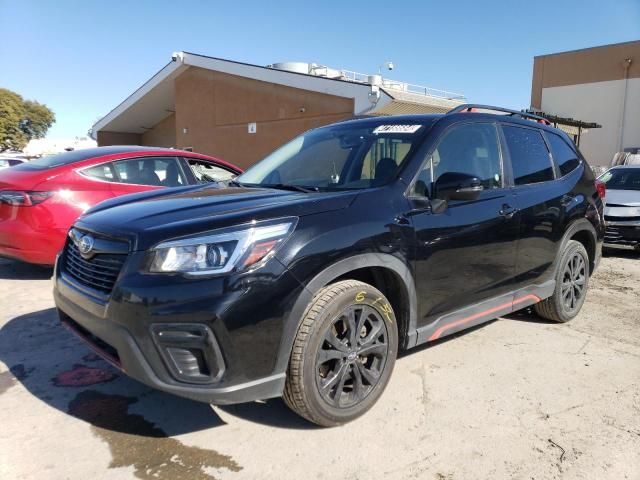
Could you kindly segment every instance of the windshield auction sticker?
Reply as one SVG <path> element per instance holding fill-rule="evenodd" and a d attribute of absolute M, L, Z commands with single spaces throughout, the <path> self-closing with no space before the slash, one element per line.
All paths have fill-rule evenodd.
<path fill-rule="evenodd" d="M 373 134 L 392 133 L 407 133 L 411 134 L 414 133 L 421 128 L 422 125 L 409 125 L 394 124 L 390 125 L 381 125 L 377 127 L 373 130 Z"/>

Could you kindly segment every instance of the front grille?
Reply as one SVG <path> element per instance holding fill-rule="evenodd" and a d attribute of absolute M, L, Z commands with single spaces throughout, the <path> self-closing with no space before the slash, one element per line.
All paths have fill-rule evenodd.
<path fill-rule="evenodd" d="M 638 221 L 640 220 L 640 216 L 626 216 L 628 217 L 614 216 L 606 215 L 605 217 L 605 221 L 617 221 L 621 222 L 630 221 Z"/>
<path fill-rule="evenodd" d="M 69 239 L 65 248 L 64 261 L 64 271 L 74 279 L 81 284 L 104 293 L 110 294 L 118 276 L 126 259 L 126 255 L 122 254 L 101 254 L 99 253 L 88 259 L 82 257 L 78 248 L 73 241 Z"/>

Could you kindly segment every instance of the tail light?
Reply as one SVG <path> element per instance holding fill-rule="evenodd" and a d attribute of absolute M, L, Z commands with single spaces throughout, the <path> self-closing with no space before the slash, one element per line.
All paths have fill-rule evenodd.
<path fill-rule="evenodd" d="M 0 203 L 5 203 L 16 206 L 31 206 L 39 204 L 43 202 L 52 196 L 55 192 L 35 191 L 17 191 L 5 190 L 0 192 Z"/>
<path fill-rule="evenodd" d="M 606 195 L 606 186 L 604 182 L 599 180 L 595 180 L 595 184 L 599 198 L 603 200 L 604 202 Z"/>

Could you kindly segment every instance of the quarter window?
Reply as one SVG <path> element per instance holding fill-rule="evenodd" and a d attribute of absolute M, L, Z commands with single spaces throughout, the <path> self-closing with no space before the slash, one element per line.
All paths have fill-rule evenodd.
<path fill-rule="evenodd" d="M 115 178 L 112 165 L 111 163 L 105 163 L 100 165 L 94 166 L 83 170 L 82 173 L 89 177 L 105 181 L 114 181 Z"/>
<path fill-rule="evenodd" d="M 211 163 L 187 158 L 187 161 L 194 175 L 199 183 L 220 182 L 227 182 L 238 176 L 234 173 Z"/>
<path fill-rule="evenodd" d="M 551 161 L 544 139 L 539 131 L 529 128 L 524 128 L 512 126 L 503 126 L 503 130 L 506 142 L 510 155 L 514 176 L 514 181 L 516 185 L 522 185 L 542 182 L 554 179 L 553 167 Z"/>
<path fill-rule="evenodd" d="M 562 176 L 563 176 L 572 171 L 579 165 L 580 161 L 576 152 L 569 146 L 565 140 L 558 135 L 550 133 L 547 136 L 554 159 L 560 170 Z"/>

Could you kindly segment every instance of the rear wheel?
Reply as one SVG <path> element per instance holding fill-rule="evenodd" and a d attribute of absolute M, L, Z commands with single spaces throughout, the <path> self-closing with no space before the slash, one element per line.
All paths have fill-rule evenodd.
<path fill-rule="evenodd" d="M 284 395 L 285 401 L 291 409 L 308 420 L 322 426 L 336 426 L 352 420 L 366 412 L 379 398 L 387 384 L 397 356 L 398 337 L 394 313 L 389 303 L 382 293 L 370 285 L 358 281 L 346 280 L 324 287 L 314 298 L 307 309 L 295 339 L 289 366 Z"/>
<path fill-rule="evenodd" d="M 574 318 L 579 312 L 586 298 L 589 276 L 589 258 L 586 250 L 580 242 L 570 240 L 567 244 L 560 260 L 556 274 L 556 285 L 553 295 L 534 306 L 536 313 L 542 317 L 551 320 L 564 323 Z"/>

